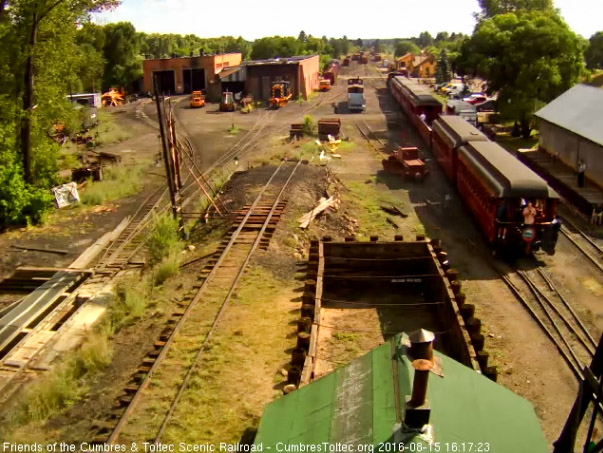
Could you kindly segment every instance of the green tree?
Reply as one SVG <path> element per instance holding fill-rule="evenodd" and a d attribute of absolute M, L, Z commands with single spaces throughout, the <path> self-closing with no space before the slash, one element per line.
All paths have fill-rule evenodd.
<path fill-rule="evenodd" d="M 16 56 L 17 65 L 21 67 L 15 69 L 23 74 L 23 84 L 18 94 L 21 98 L 22 111 L 20 115 L 20 147 L 23 160 L 23 168 L 25 181 L 30 184 L 36 180 L 32 170 L 33 125 L 34 119 L 33 113 L 35 90 L 34 80 L 39 68 L 36 61 L 39 57 L 38 50 L 38 34 L 48 31 L 58 38 L 65 33 L 72 33 L 78 20 L 84 20 L 91 11 L 113 6 L 119 3 L 115 0 L 40 0 L 36 1 L 20 0 L 5 0 L 1 6 L 3 22 L 6 15 L 12 28 L 12 33 L 9 39 L 18 40 L 20 48 L 20 55 Z M 66 21 L 60 24 L 55 23 L 52 29 L 46 25 L 54 21 L 58 22 L 59 17 Z M 68 59 L 72 56 L 66 55 Z"/>
<path fill-rule="evenodd" d="M 117 1 L 91 0 L 5 0 L 0 2 L 0 114 L 0 229 L 15 223 L 39 220 L 43 211 L 48 207 L 49 197 L 48 187 L 57 182 L 57 159 L 58 146 L 47 137 L 54 125 L 70 123 L 75 117 L 75 112 L 66 97 L 69 92 L 80 88 L 81 83 L 79 79 L 83 58 L 76 44 L 76 24 L 86 23 L 89 12 L 115 5 Z"/>
<path fill-rule="evenodd" d="M 103 49 L 104 57 L 106 61 L 103 85 L 105 89 L 112 87 L 124 87 L 129 90 L 133 82 L 142 76 L 142 67 L 141 62 L 139 36 L 131 23 L 125 22 L 119 22 L 121 23 L 109 24 L 104 27 L 105 35 L 105 41 Z M 163 36 L 165 44 L 169 51 L 169 37 Z"/>
<path fill-rule="evenodd" d="M 435 38 L 436 43 L 439 43 L 443 41 L 447 41 L 450 40 L 450 35 L 449 33 L 444 31 L 445 32 L 438 32 Z"/>
<path fill-rule="evenodd" d="M 492 17 L 496 15 L 521 11 L 553 11 L 553 0 L 478 0 L 484 17 Z"/>
<path fill-rule="evenodd" d="M 395 43 L 394 54 L 395 57 L 399 57 L 404 55 L 408 53 L 412 53 L 416 55 L 420 53 L 420 48 L 410 40 L 402 40 Z"/>
<path fill-rule="evenodd" d="M 577 80 L 583 69 L 583 42 L 555 12 L 522 12 L 502 14 L 479 22 L 471 39 L 465 42 L 456 64 L 463 74 L 480 76 L 487 80 L 491 91 L 497 91 L 500 111 L 506 118 L 519 122 L 523 137 L 529 137 L 531 119 L 536 109 L 553 99 L 571 87 Z"/>
<path fill-rule="evenodd" d="M 433 45 L 435 41 L 431 34 L 427 31 L 421 32 L 418 38 L 416 38 L 415 43 L 421 48 L 425 48 Z"/>
<path fill-rule="evenodd" d="M 79 80 L 78 87 L 73 90 L 75 91 L 93 92 L 100 91 L 104 73 L 104 67 L 106 62 L 103 53 L 105 36 L 103 27 L 89 23 L 85 23 L 81 29 L 77 31 L 75 38 L 77 46 L 77 57 L 79 61 L 77 75 Z"/>
<path fill-rule="evenodd" d="M 355 42 L 355 44 L 358 48 L 362 48 L 363 44 L 363 40 L 360 38 L 358 38 Z"/>
<path fill-rule="evenodd" d="M 449 82 L 451 78 L 447 53 L 444 48 L 440 53 L 439 58 L 437 62 L 435 74 L 436 84 L 439 84 Z"/>
<path fill-rule="evenodd" d="M 307 37 L 306 33 L 302 30 L 299 34 L 298 37 L 298 41 L 305 43 L 307 41 Z"/>
<path fill-rule="evenodd" d="M 341 40 L 341 54 L 345 54 L 346 56 L 349 52 L 350 44 L 350 42 L 346 35 L 345 34 Z M 337 57 L 339 56 L 338 54 Z"/>
<path fill-rule="evenodd" d="M 599 31 L 590 37 L 588 47 L 585 53 L 585 59 L 587 67 L 592 70 L 598 70 L 603 69 L 603 31 Z"/>

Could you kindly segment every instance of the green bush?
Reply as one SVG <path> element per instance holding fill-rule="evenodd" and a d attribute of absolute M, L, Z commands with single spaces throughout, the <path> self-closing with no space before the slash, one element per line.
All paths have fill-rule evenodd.
<path fill-rule="evenodd" d="M 148 242 L 148 248 L 151 259 L 151 264 L 155 265 L 171 255 L 179 253 L 183 248 L 183 244 L 179 237 L 178 230 L 179 226 L 177 221 L 171 214 L 164 214 L 155 217 L 153 229 Z"/>
<path fill-rule="evenodd" d="M 19 155 L 16 151 L 16 132 L 13 124 L 0 124 L 0 230 L 10 226 L 39 223 L 45 214 L 52 206 L 52 196 L 50 192 L 40 187 L 27 185 L 24 179 L 22 163 Z"/>
<path fill-rule="evenodd" d="M 154 269 L 153 280 L 155 286 L 159 286 L 163 284 L 168 279 L 178 274 L 180 262 L 179 255 L 175 253 L 173 253 L 162 260 Z"/>
<path fill-rule="evenodd" d="M 316 131 L 316 125 L 312 116 L 308 115 L 304 115 L 303 126 L 303 131 L 304 135 L 311 136 L 315 135 Z"/>

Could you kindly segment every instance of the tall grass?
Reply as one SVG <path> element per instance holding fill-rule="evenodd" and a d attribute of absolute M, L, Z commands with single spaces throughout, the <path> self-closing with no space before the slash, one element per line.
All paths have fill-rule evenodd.
<path fill-rule="evenodd" d="M 133 133 L 126 129 L 118 123 L 110 112 L 99 109 L 97 113 L 99 125 L 94 131 L 94 140 L 96 145 L 108 145 L 126 140 L 132 137 Z"/>
<path fill-rule="evenodd" d="M 115 287 L 113 301 L 110 311 L 110 330 L 112 334 L 124 327 L 131 324 L 136 320 L 142 317 L 150 303 L 149 284 L 138 276 L 129 276 L 120 280 Z"/>
<path fill-rule="evenodd" d="M 160 263 L 156 265 L 153 271 L 153 281 L 155 286 L 159 286 L 161 285 L 170 278 L 178 274 L 179 270 L 180 260 L 180 255 L 173 253 L 163 259 Z"/>
<path fill-rule="evenodd" d="M 62 364 L 56 367 L 47 375 L 34 383 L 25 390 L 15 410 L 11 412 L 10 419 L 11 424 L 22 424 L 34 421 L 42 421 L 56 414 L 80 399 L 87 389 L 86 385 L 81 381 L 84 376 L 95 376 L 103 370 L 111 361 L 113 351 L 109 343 L 107 336 L 102 333 L 92 333 L 78 350 L 71 353 Z"/>
<path fill-rule="evenodd" d="M 98 205 L 104 202 L 114 200 L 135 194 L 139 192 L 141 187 L 140 182 L 143 170 L 142 166 L 135 166 L 108 167 L 103 170 L 103 180 L 96 182 L 89 181 L 86 187 L 81 194 L 81 202 L 86 205 Z"/>
<path fill-rule="evenodd" d="M 155 217 L 153 229 L 148 242 L 148 248 L 152 265 L 156 265 L 166 258 L 182 251 L 184 245 L 180 239 L 178 232 L 179 225 L 176 219 L 169 214 L 163 214 Z"/>

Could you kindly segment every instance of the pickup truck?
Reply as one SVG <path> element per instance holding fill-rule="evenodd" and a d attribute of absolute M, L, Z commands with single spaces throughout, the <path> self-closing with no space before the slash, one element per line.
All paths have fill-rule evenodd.
<path fill-rule="evenodd" d="M 420 157 L 418 148 L 414 147 L 403 147 L 394 151 L 388 159 L 382 161 L 384 169 L 388 172 L 400 175 L 405 179 L 413 179 L 417 181 L 423 181 L 429 174 L 429 169 L 424 160 Z"/>

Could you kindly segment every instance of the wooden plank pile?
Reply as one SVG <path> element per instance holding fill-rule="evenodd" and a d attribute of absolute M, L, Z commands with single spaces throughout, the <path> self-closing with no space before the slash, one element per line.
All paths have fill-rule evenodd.
<path fill-rule="evenodd" d="M 0 293 L 30 293 L 50 280 L 56 273 L 61 271 L 66 272 L 71 272 L 82 273 L 82 270 L 74 270 L 54 268 L 41 268 L 22 266 L 16 269 L 12 276 L 1 281 L 0 282 Z"/>
<path fill-rule="evenodd" d="M 339 118 L 321 118 L 318 122 L 318 136 L 319 140 L 323 141 L 328 140 L 329 135 L 333 137 L 336 141 L 340 138 L 341 128 L 341 122 Z"/>
<path fill-rule="evenodd" d="M 290 139 L 302 138 L 304 134 L 303 129 L 303 124 L 299 123 L 293 123 L 295 124 L 291 124 L 290 133 Z"/>
<path fill-rule="evenodd" d="M 327 199 L 323 197 L 319 202 L 319 204 L 311 211 L 305 214 L 298 219 L 299 225 L 301 229 L 307 229 L 312 221 L 320 214 L 326 210 L 330 208 L 336 210 L 339 203 L 339 198 L 335 196 L 331 196 L 331 197 Z"/>

